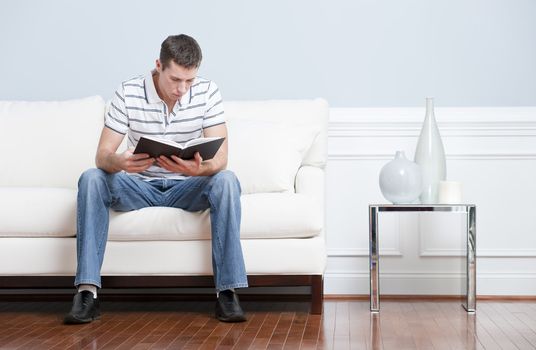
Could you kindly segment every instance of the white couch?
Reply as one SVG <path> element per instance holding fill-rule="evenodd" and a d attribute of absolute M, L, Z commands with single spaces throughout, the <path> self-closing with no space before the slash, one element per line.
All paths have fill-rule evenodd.
<path fill-rule="evenodd" d="M 324 100 L 308 100 L 227 102 L 225 106 L 229 133 L 229 168 L 237 174 L 242 186 L 242 214 L 241 239 L 250 286 L 310 286 L 313 313 L 321 313 L 322 278 L 326 263 L 324 228 L 324 201 L 328 106 Z M 106 107 L 103 98 L 96 96 L 77 100 L 54 102 L 0 102 L 0 144 L 2 169 L 0 173 L 0 285 L 4 291 L 9 288 L 46 288 L 71 286 L 76 268 L 76 208 L 77 180 L 83 171 L 94 166 L 94 157 Z M 209 211 L 191 213 L 173 208 L 152 207 L 126 213 L 112 212 L 107 249 L 102 270 L 103 287 L 190 287 L 212 286 Z"/>

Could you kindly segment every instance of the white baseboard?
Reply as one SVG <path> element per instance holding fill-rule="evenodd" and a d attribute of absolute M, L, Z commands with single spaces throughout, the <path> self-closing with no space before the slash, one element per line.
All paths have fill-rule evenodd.
<path fill-rule="evenodd" d="M 432 274 L 428 273 L 417 274 L 413 273 L 393 273 L 389 274 L 382 274 L 380 278 L 380 294 L 413 295 L 460 295 L 465 293 L 462 287 L 465 282 L 465 277 L 457 273 Z M 507 273 L 499 274 L 485 273 L 477 276 L 477 295 L 523 296 L 536 296 L 536 274 L 532 273 Z M 325 294 L 344 295 L 361 295 L 369 293 L 369 273 L 326 273 L 324 277 Z"/>

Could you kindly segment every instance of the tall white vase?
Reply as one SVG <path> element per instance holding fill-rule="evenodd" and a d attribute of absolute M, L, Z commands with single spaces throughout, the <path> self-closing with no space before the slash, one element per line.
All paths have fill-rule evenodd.
<path fill-rule="evenodd" d="M 438 203 L 438 187 L 439 181 L 446 179 L 446 161 L 444 149 L 438 127 L 435 118 L 434 111 L 433 98 L 426 98 L 426 113 L 425 118 L 416 149 L 414 162 L 420 165 L 422 173 L 422 180 L 423 190 L 419 198 L 422 204 L 433 204 Z"/>

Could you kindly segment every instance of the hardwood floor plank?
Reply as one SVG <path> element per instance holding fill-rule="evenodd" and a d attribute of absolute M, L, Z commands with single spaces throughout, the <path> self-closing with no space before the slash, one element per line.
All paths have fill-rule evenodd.
<path fill-rule="evenodd" d="M 248 349 L 266 349 L 280 318 L 281 314 L 280 312 L 270 312 L 266 318 L 260 330 L 257 334 L 254 340 Z"/>
<path fill-rule="evenodd" d="M 515 345 L 511 343 L 504 333 L 497 327 L 493 321 L 487 314 L 483 309 L 486 309 L 485 305 L 490 302 L 480 302 L 478 308 L 476 322 L 476 326 L 477 336 L 482 345 L 487 349 L 516 349 Z"/>
<path fill-rule="evenodd" d="M 191 321 L 188 325 L 173 342 L 172 341 L 166 349 L 182 349 L 203 327 L 209 320 L 205 315 L 196 315 Z"/>
<path fill-rule="evenodd" d="M 395 331 L 397 341 L 398 345 L 398 349 L 418 349 L 412 335 L 411 331 L 404 312 L 404 304 L 407 304 L 407 302 L 401 302 L 399 303 L 393 303 L 393 324 Z"/>
<path fill-rule="evenodd" d="M 105 326 L 106 330 L 95 335 L 94 341 L 88 342 L 86 346 L 81 349 L 87 350 L 96 349 L 94 348 L 100 349 L 106 344 L 110 342 L 120 330 L 126 328 L 128 322 L 123 320 L 117 319 L 111 319 L 106 322 Z"/>
<path fill-rule="evenodd" d="M 202 327 L 190 338 L 183 348 L 187 350 L 198 349 L 215 329 L 220 322 L 216 319 L 211 317 L 205 316 L 206 320 Z"/>
<path fill-rule="evenodd" d="M 412 302 L 412 304 L 417 313 L 417 315 L 422 324 L 425 331 L 428 335 L 431 342 L 435 350 L 451 349 L 451 346 L 449 345 L 449 341 L 442 331 L 442 330 L 435 320 L 433 308 L 430 306 L 430 302 L 428 301 L 420 301 Z"/>
<path fill-rule="evenodd" d="M 214 318 L 214 302 L 107 302 L 102 304 L 102 318 L 89 324 L 69 326 L 62 324 L 63 315 L 71 308 L 69 302 L 0 302 L 0 349 L 188 349 L 337 349 L 399 349 L 467 349 L 471 350 L 492 349 L 536 349 L 536 303 L 524 301 L 480 301 L 476 314 L 469 314 L 464 311 L 457 300 L 436 300 L 428 298 L 419 300 L 387 300 L 382 302 L 381 313 L 370 314 L 368 301 L 358 300 L 328 300 L 324 302 L 324 313 L 320 315 L 309 314 L 307 303 L 285 302 L 247 302 L 248 318 L 247 322 L 232 324 L 219 322 Z"/>
<path fill-rule="evenodd" d="M 299 349 L 303 338 L 303 335 L 308 316 L 308 313 L 304 312 L 296 312 L 293 319 L 284 344 L 282 349 L 291 350 Z"/>
<path fill-rule="evenodd" d="M 455 334 L 462 342 L 465 349 L 472 350 L 478 349 L 479 350 L 484 348 L 477 339 L 476 334 L 476 314 L 472 313 L 468 313 L 456 302 L 453 304 L 449 302 L 439 303 L 439 310 L 444 314 Z"/>
<path fill-rule="evenodd" d="M 428 334 L 425 330 L 425 326 L 419 317 L 412 303 L 410 302 L 400 303 L 400 310 L 407 325 L 407 330 L 411 336 L 416 349 L 433 349 L 433 343 Z"/>
<path fill-rule="evenodd" d="M 143 344 L 145 348 L 150 348 L 154 346 L 176 323 L 180 321 L 181 317 L 179 313 L 173 312 L 168 312 L 167 314 L 163 314 L 162 317 L 163 319 L 158 326 L 153 329 L 141 340 L 140 339 L 140 344 Z"/>
<path fill-rule="evenodd" d="M 524 304 L 523 306 L 520 310 L 515 312 L 515 316 L 520 320 L 531 330 L 536 333 L 536 314 L 535 312 L 532 316 L 530 312 L 531 311 L 527 312 L 528 308 Z"/>
<path fill-rule="evenodd" d="M 107 342 L 103 344 L 99 344 L 100 349 L 116 349 L 129 339 L 134 335 L 147 324 L 151 322 L 159 316 L 149 312 L 133 312 L 128 314 L 133 318 L 131 322 L 125 322 L 125 328 L 121 329 L 115 337 L 111 337 Z"/>
<path fill-rule="evenodd" d="M 295 313 L 286 312 L 282 312 L 278 322 L 273 332 L 268 345 L 267 349 L 282 349 L 285 343 L 290 330 L 291 325 L 295 316 Z"/>
<path fill-rule="evenodd" d="M 31 329 L 34 325 L 34 323 L 39 321 L 47 305 L 36 303 L 30 303 L 26 304 L 22 303 L 14 303 L 7 309 L 7 317 L 2 324 L 2 331 L 0 334 L 0 345 L 4 346 L 18 337 L 23 336 L 27 333 L 28 329 Z M 16 308 L 20 306 L 20 310 Z"/>
<path fill-rule="evenodd" d="M 334 343 L 334 336 L 336 320 L 336 315 L 337 301 L 324 301 L 324 311 L 322 315 L 322 323 L 320 329 L 317 346 L 317 349 L 333 349 Z"/>
<path fill-rule="evenodd" d="M 382 348 L 387 350 L 390 349 L 399 349 L 399 346 L 407 347 L 409 344 L 400 344 L 401 341 L 407 341 L 407 338 L 405 339 L 400 338 L 401 334 L 397 328 L 400 322 L 398 320 L 399 316 L 398 312 L 397 303 L 390 301 L 386 301 L 382 303 L 382 309 L 379 315 L 380 333 Z"/>
<path fill-rule="evenodd" d="M 251 344 L 257 335 L 268 314 L 267 312 L 261 312 L 256 312 L 249 315 L 248 320 L 243 329 L 235 326 L 231 329 L 218 345 L 217 349 L 223 350 L 224 349 L 247 349 Z M 237 327 L 237 330 L 234 328 Z"/>
<path fill-rule="evenodd" d="M 192 321 L 195 316 L 194 312 L 185 311 L 187 312 L 177 313 L 177 316 L 174 320 L 174 322 L 169 324 L 164 327 L 163 334 L 149 349 L 165 349 L 169 347 L 186 329 Z"/>
<path fill-rule="evenodd" d="M 491 335 L 482 324 L 482 323 L 478 321 L 480 319 L 485 316 L 478 314 L 475 320 L 475 335 L 479 343 L 483 345 L 481 346 L 485 349 L 500 349 L 500 348 L 499 344 L 495 341 Z"/>
<path fill-rule="evenodd" d="M 448 341 L 451 348 L 456 349 L 464 349 L 468 346 L 466 337 L 461 334 L 459 334 L 456 330 L 451 324 L 448 317 L 453 317 L 453 315 L 447 316 L 444 310 L 446 305 L 446 311 L 461 312 L 466 313 L 458 302 L 448 301 L 440 301 L 438 302 L 431 302 L 430 305 L 434 314 L 434 318 L 439 327 L 442 331 Z"/>
<path fill-rule="evenodd" d="M 155 312 L 151 321 L 148 322 L 136 331 L 132 332 L 132 335 L 124 341 L 120 346 L 116 347 L 117 350 L 126 350 L 142 348 L 147 348 L 152 344 L 144 343 L 149 335 L 163 323 L 168 319 L 169 315 L 166 318 L 166 315 L 159 312 Z"/>
<path fill-rule="evenodd" d="M 242 323 L 235 323 L 227 324 L 222 322 L 218 322 L 219 324 L 216 328 L 217 333 L 207 338 L 207 341 L 202 343 L 201 349 L 233 349 L 242 337 L 250 323 L 255 320 L 255 315 L 249 315 L 248 320 Z"/>
<path fill-rule="evenodd" d="M 321 326 L 322 319 L 322 315 L 315 315 L 309 314 L 306 323 L 302 339 L 301 348 L 306 349 L 316 349 L 319 338 Z"/>
<path fill-rule="evenodd" d="M 368 307 L 364 307 L 364 303 L 351 301 L 349 304 L 349 343 L 350 349 L 357 350 L 363 350 L 370 349 L 371 345 L 370 337 L 371 335 L 371 325 L 373 314 L 370 313 Z"/>
<path fill-rule="evenodd" d="M 205 338 L 199 349 L 216 349 L 223 340 L 227 336 L 234 325 L 229 323 L 217 322 L 218 323 L 211 333 Z M 249 322 L 251 321 L 251 317 L 248 321 Z"/>
<path fill-rule="evenodd" d="M 536 348 L 536 330 L 531 329 L 529 326 L 516 316 L 516 313 L 512 307 L 512 306 L 516 304 L 509 302 L 498 302 L 490 305 L 495 311 L 497 316 L 502 318 L 525 339 L 529 347 Z"/>
<path fill-rule="evenodd" d="M 46 339 L 47 334 L 51 335 L 50 329 L 57 325 L 54 319 L 49 317 L 45 319 L 40 319 L 29 327 L 25 327 L 29 332 L 22 337 L 18 339 L 15 337 L 11 340 L 7 342 L 6 346 L 15 349 L 27 349 L 33 346 L 38 341 L 42 341 L 42 339 Z M 49 315 L 54 309 L 56 305 L 47 304 L 40 308 L 40 312 L 44 315 Z M 33 309 L 26 311 L 33 313 Z"/>
<path fill-rule="evenodd" d="M 532 348 L 529 342 L 523 337 L 521 333 L 506 320 L 508 316 L 508 312 L 503 313 L 499 314 L 495 309 L 492 304 L 488 303 L 484 303 L 480 308 L 479 312 L 484 312 L 489 316 L 491 320 L 502 333 L 508 341 L 508 347 L 511 348 L 524 349 L 528 349 Z M 514 345 L 512 348 L 510 344 Z"/>
<path fill-rule="evenodd" d="M 334 336 L 334 341 L 333 345 L 335 349 L 345 350 L 350 348 L 350 339 L 349 316 L 349 301 L 337 303 L 336 310 L 336 318 Z"/>
<path fill-rule="evenodd" d="M 92 343 L 92 338 L 86 338 L 88 333 L 93 332 L 91 331 L 97 332 L 101 329 L 104 333 L 107 328 L 105 322 L 96 321 L 87 325 L 63 325 L 61 330 L 55 337 L 51 338 L 49 343 L 46 348 L 54 350 L 65 349 L 72 347 L 81 348 Z M 87 344 L 83 343 L 84 339 L 87 339 Z"/>

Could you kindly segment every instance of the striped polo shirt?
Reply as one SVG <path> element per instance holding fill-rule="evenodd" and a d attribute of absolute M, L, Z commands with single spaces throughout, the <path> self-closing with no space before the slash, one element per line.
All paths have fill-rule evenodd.
<path fill-rule="evenodd" d="M 225 123 L 223 101 L 217 85 L 213 82 L 197 76 L 188 92 L 176 103 L 172 111 L 168 111 L 168 107 L 158 95 L 152 77 L 154 71 L 144 76 L 140 76 L 123 82 L 115 92 L 105 118 L 105 126 L 128 137 L 127 144 L 129 148 L 135 147 L 141 136 L 146 135 L 156 136 L 174 141 L 179 143 L 183 143 L 203 136 L 203 129 Z M 142 173 L 132 175 L 139 176 L 146 180 L 162 178 L 177 179 L 185 179 L 186 175 L 170 172 L 158 166 L 154 165 Z"/>

